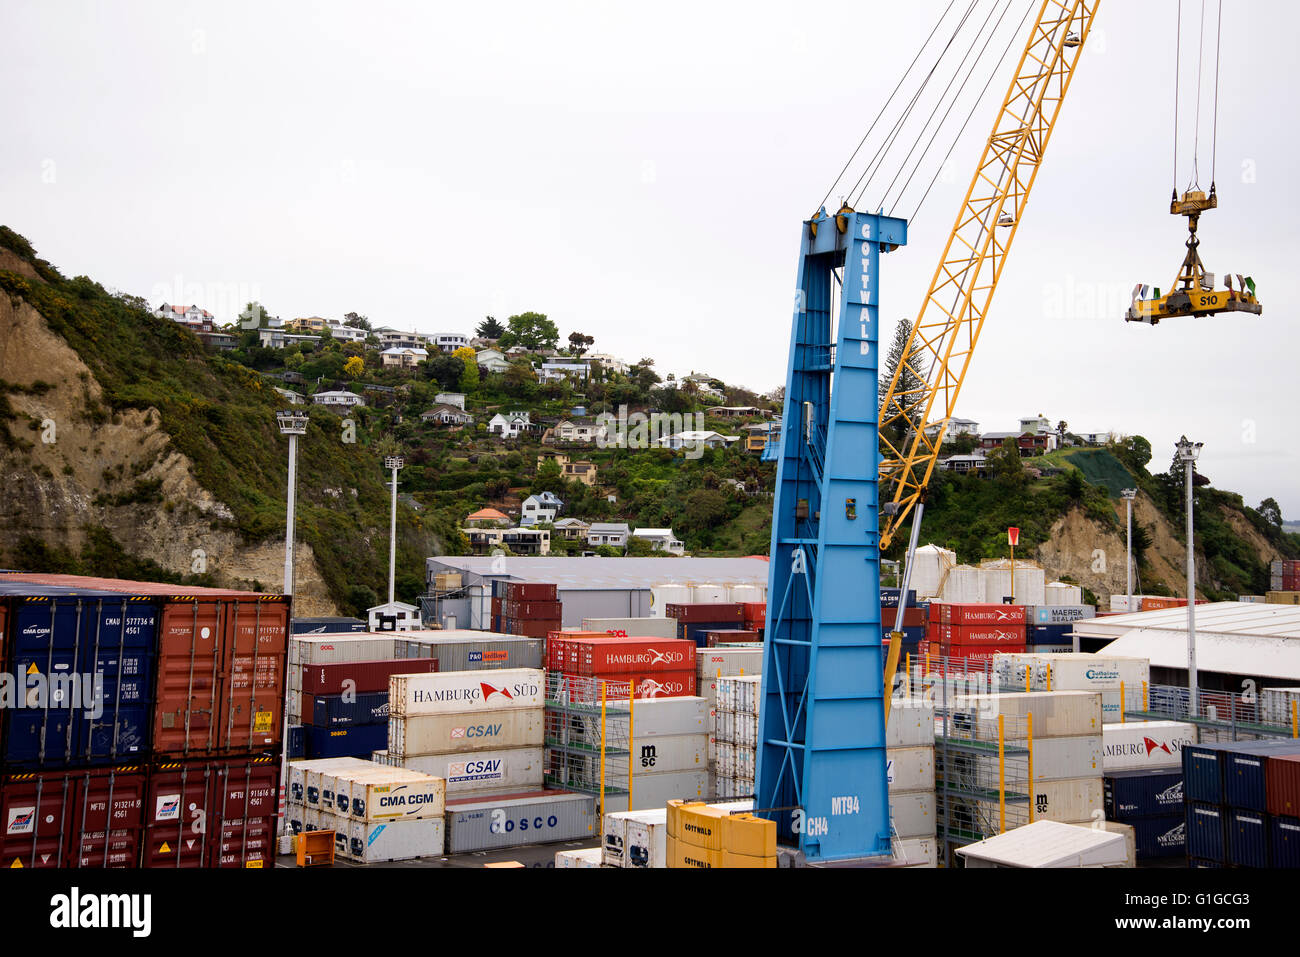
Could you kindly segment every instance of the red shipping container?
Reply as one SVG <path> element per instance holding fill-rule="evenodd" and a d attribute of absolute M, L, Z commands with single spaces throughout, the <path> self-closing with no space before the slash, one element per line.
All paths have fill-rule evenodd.
<path fill-rule="evenodd" d="M 141 861 L 141 867 L 194 868 L 211 866 L 208 850 L 207 830 L 210 816 L 209 806 L 213 785 L 211 763 L 202 760 L 190 762 L 170 761 L 157 765 L 150 771 L 145 806 L 145 831 Z"/>
<path fill-rule="evenodd" d="M 433 673 L 438 671 L 438 659 L 414 658 L 366 662 L 358 662 L 302 666 L 302 687 L 304 696 L 341 694 L 345 691 L 344 682 L 352 681 L 350 690 L 359 693 L 371 693 L 389 690 L 389 676 L 397 674 Z"/>
<path fill-rule="evenodd" d="M 145 809 L 145 835 L 142 866 L 181 868 L 214 867 L 271 868 L 275 859 L 279 776 L 278 755 L 249 758 L 231 758 L 208 761 L 172 762 L 157 766 L 150 774 Z"/>
<path fill-rule="evenodd" d="M 1266 808 L 1270 814 L 1294 817 L 1300 817 L 1300 754 L 1277 755 L 1271 754 L 1267 756 L 1265 770 L 1266 792 Z"/>
<path fill-rule="evenodd" d="M 684 623 L 705 622 L 742 622 L 744 617 L 744 605 L 740 603 L 709 604 L 705 603 L 678 604 L 670 603 L 665 605 L 665 616 Z"/>
<path fill-rule="evenodd" d="M 503 613 L 503 608 L 504 600 L 499 597 L 491 597 L 491 609 L 490 613 L 492 617 L 500 617 Z"/>
<path fill-rule="evenodd" d="M 945 624 L 966 625 L 1024 625 L 1026 621 L 1026 613 L 1024 605 L 1018 605 L 987 603 L 970 603 L 968 604 L 943 604 L 938 606 L 940 610 L 938 621 Z"/>
<path fill-rule="evenodd" d="M 0 868 L 94 867 L 133 868 L 138 867 L 145 775 L 141 766 L 6 775 L 0 788 L 0 818 L 6 826 L 0 837 Z"/>
<path fill-rule="evenodd" d="M 986 645 L 1026 645 L 1026 629 L 1024 625 L 1012 626 L 939 624 L 930 628 L 927 636 L 946 644 L 966 646 Z"/>
<path fill-rule="evenodd" d="M 632 678 L 634 691 L 634 696 L 638 699 L 689 696 L 695 696 L 697 689 L 697 676 L 694 670 L 688 671 L 675 671 L 638 675 Z M 615 677 L 626 678 L 626 674 Z"/>
<path fill-rule="evenodd" d="M 1022 645 L 948 645 L 940 644 L 938 653 L 959 663 L 964 660 L 980 667 L 993 661 L 996 654 L 1013 653 L 1023 653 L 1027 651 L 1027 646 Z M 935 643 L 931 642 L 930 646 L 932 654 L 936 653 L 935 648 Z"/>
<path fill-rule="evenodd" d="M 555 601 L 558 597 L 557 585 L 553 583 L 540 583 L 506 582 L 506 599 L 514 601 Z"/>
<path fill-rule="evenodd" d="M 766 622 L 766 603 L 742 603 L 743 610 L 742 619 L 748 628 L 765 628 Z"/>
<path fill-rule="evenodd" d="M 562 672 L 566 670 L 568 662 L 568 642 L 575 639 L 584 638 L 600 638 L 608 636 L 603 632 L 573 631 L 556 630 L 548 632 L 545 658 L 547 670 Z"/>
<path fill-rule="evenodd" d="M 609 636 L 598 638 L 580 638 L 571 640 L 570 644 L 576 651 L 575 673 L 583 675 L 599 675 L 603 677 L 632 674 L 651 674 L 661 672 L 690 671 L 694 674 L 696 659 L 696 646 L 694 642 L 677 639 L 641 638 L 634 637 L 624 638 Z"/>
<path fill-rule="evenodd" d="M 535 620 L 506 618 L 505 623 L 505 630 L 507 634 L 545 639 L 551 631 L 559 630 L 562 624 L 558 619 L 550 620 Z"/>
<path fill-rule="evenodd" d="M 6 647 L 7 625 L 8 615 L 8 598 L 0 597 L 0 666 L 3 666 L 7 660 L 5 655 Z"/>
<path fill-rule="evenodd" d="M 555 620 L 560 619 L 562 615 L 561 611 L 562 603 L 558 601 L 523 601 L 507 600 L 504 604 L 504 615 L 509 618 L 534 620 L 541 619 Z"/>

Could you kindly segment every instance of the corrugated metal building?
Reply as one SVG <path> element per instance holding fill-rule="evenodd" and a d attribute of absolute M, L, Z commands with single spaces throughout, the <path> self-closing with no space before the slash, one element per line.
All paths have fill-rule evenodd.
<path fill-rule="evenodd" d="M 651 588 L 666 585 L 692 586 L 706 583 L 725 587 L 748 586 L 766 589 L 769 562 L 761 558 L 522 557 L 450 556 L 427 559 L 426 577 L 431 594 L 435 576 L 449 572 L 462 574 L 462 590 L 436 602 L 436 615 L 429 615 L 426 599 L 426 616 L 444 624 L 454 617 L 456 628 L 485 629 L 490 628 L 492 580 L 557 584 L 564 627 L 580 627 L 584 618 L 624 618 L 662 616 L 663 610 L 655 607 Z"/>
<path fill-rule="evenodd" d="M 1195 606 L 1196 645 L 1198 684 L 1207 690 L 1242 691 L 1242 679 L 1254 679 L 1262 685 L 1300 685 L 1300 606 L 1272 605 L 1241 602 L 1222 602 Z M 1185 685 L 1187 678 L 1187 608 L 1177 608 L 1076 621 L 1074 628 L 1082 651 L 1096 650 L 1108 655 L 1147 658 L 1151 664 L 1151 681 L 1156 684 Z"/>

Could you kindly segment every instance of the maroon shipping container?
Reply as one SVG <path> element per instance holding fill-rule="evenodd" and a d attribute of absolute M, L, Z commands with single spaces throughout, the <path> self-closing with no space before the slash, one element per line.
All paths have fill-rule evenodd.
<path fill-rule="evenodd" d="M 0 597 L 0 667 L 3 667 L 7 661 L 6 654 L 7 629 L 9 600 L 7 597 Z"/>
<path fill-rule="evenodd" d="M 958 625 L 941 623 L 929 627 L 927 636 L 942 643 L 962 646 L 1015 645 L 1026 645 L 1026 629 L 1025 625 Z"/>
<path fill-rule="evenodd" d="M 665 616 L 684 623 L 705 622 L 743 622 L 745 607 L 744 603 L 716 603 L 712 604 L 700 603 L 667 603 L 665 607 Z"/>
<path fill-rule="evenodd" d="M 240 867 L 260 868 L 273 866 L 278 805 L 279 757 L 260 757 L 165 763 L 154 768 L 149 777 L 142 866 L 159 868 Z"/>
<path fill-rule="evenodd" d="M 353 682 L 349 689 L 360 694 L 387 691 L 389 687 L 389 676 L 397 674 L 433 673 L 438 671 L 438 660 L 429 658 L 404 659 L 302 666 L 302 687 L 304 696 L 341 694 L 345 691 L 344 682 Z"/>
<path fill-rule="evenodd" d="M 1266 788 L 1266 808 L 1270 814 L 1294 817 L 1300 817 L 1300 755 L 1268 755 L 1265 768 Z"/>
<path fill-rule="evenodd" d="M 1023 625 L 1027 622 L 1025 606 L 1021 605 L 986 603 L 972 603 L 970 604 L 940 604 L 938 621 L 944 624 L 965 625 Z"/>
<path fill-rule="evenodd" d="M 586 637 L 573 639 L 568 643 L 576 652 L 575 668 L 572 673 L 589 676 L 610 677 L 635 674 L 642 675 L 690 670 L 694 674 L 696 658 L 695 642 L 678 639 L 608 637 Z"/>
<path fill-rule="evenodd" d="M 513 619 L 544 620 L 559 620 L 562 615 L 560 601 L 525 601 L 507 600 L 504 604 L 504 616 Z"/>
<path fill-rule="evenodd" d="M 504 600 L 499 597 L 491 597 L 491 609 L 490 613 L 492 617 L 500 617 L 503 613 L 503 608 Z"/>
<path fill-rule="evenodd" d="M 138 866 L 146 775 L 141 766 L 6 775 L 0 787 L 0 818 L 4 823 L 4 831 L 0 838 L 0 866 L 8 868 L 50 867 L 93 867 L 134 868 Z"/>
<path fill-rule="evenodd" d="M 558 619 L 548 620 L 509 619 L 505 620 L 505 632 L 509 634 L 537 638 L 546 638 L 549 633 L 560 629 L 561 623 Z"/>
<path fill-rule="evenodd" d="M 539 583 L 507 582 L 505 599 L 512 601 L 555 601 L 558 597 L 557 585 L 553 583 Z"/>

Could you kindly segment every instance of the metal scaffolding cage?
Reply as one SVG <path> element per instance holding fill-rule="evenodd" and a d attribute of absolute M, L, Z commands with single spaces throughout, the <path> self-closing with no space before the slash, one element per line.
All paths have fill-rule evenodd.
<path fill-rule="evenodd" d="M 545 743 L 545 781 L 548 785 L 599 795 L 603 816 L 605 796 L 630 794 L 632 767 L 631 752 L 634 712 L 631 682 L 552 673 L 547 674 L 547 697 L 544 715 Z"/>

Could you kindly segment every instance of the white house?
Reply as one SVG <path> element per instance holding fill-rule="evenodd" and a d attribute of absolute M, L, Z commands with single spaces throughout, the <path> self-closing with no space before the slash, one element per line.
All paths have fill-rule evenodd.
<path fill-rule="evenodd" d="M 320 336 L 309 334 L 298 334 L 287 332 L 281 327 L 263 328 L 258 330 L 259 344 L 265 348 L 281 349 L 293 345 L 305 342 L 314 344 L 320 341 Z"/>
<path fill-rule="evenodd" d="M 444 353 L 450 353 L 459 348 L 469 348 L 469 337 L 459 333 L 435 333 L 430 339 L 430 344 L 434 345 Z"/>
<path fill-rule="evenodd" d="M 677 450 L 688 448 L 719 448 L 740 440 L 740 436 L 726 436 L 713 431 L 688 430 L 662 437 L 657 442 L 662 447 Z"/>
<path fill-rule="evenodd" d="M 159 318 L 167 318 L 188 325 L 211 325 L 214 321 L 214 315 L 194 305 L 187 306 L 171 305 L 164 303 L 153 314 Z"/>
<path fill-rule="evenodd" d="M 488 348 L 477 351 L 476 360 L 480 369 L 485 369 L 491 372 L 503 372 L 508 368 L 509 364 L 504 353 L 494 348 Z"/>
<path fill-rule="evenodd" d="M 336 319 L 326 319 L 328 329 L 332 337 L 341 341 L 364 342 L 369 334 L 365 329 L 348 326 Z"/>
<path fill-rule="evenodd" d="M 276 392 L 287 400 L 291 404 L 299 404 L 305 401 L 301 394 L 292 390 L 279 387 L 273 387 Z"/>
<path fill-rule="evenodd" d="M 558 513 L 563 508 L 563 502 L 553 493 L 548 491 L 530 496 L 523 501 L 520 522 L 520 526 L 530 526 L 553 523 Z"/>
<path fill-rule="evenodd" d="M 465 412 L 465 395 L 460 393 L 441 392 L 435 395 L 434 400 L 435 404 L 451 405 Z"/>
<path fill-rule="evenodd" d="M 498 412 L 490 421 L 488 429 L 489 433 L 505 438 L 517 438 L 521 432 L 528 432 L 533 430 L 530 421 L 530 413 L 526 411 L 514 411 L 503 414 Z"/>
<path fill-rule="evenodd" d="M 390 327 L 379 327 L 374 330 L 374 334 L 379 340 L 382 348 L 423 348 L 427 346 L 429 337 L 413 331 L 404 331 L 396 330 Z"/>
<path fill-rule="evenodd" d="M 602 353 L 586 353 L 582 358 L 588 363 L 599 363 L 605 372 L 614 372 L 626 375 L 629 370 L 628 364 L 610 354 Z"/>
<path fill-rule="evenodd" d="M 590 524 L 580 519 L 569 517 L 556 520 L 553 524 L 555 531 L 558 536 L 567 540 L 577 540 L 586 538 L 590 528 Z"/>
<path fill-rule="evenodd" d="M 391 347 L 380 352 L 381 362 L 384 367 L 413 368 L 420 362 L 426 360 L 430 354 L 426 349 L 418 347 Z"/>
<path fill-rule="evenodd" d="M 587 533 L 587 541 L 590 546 L 596 546 L 607 545 L 620 548 L 626 547 L 630 531 L 627 523 L 598 523 L 592 523 Z"/>
<path fill-rule="evenodd" d="M 346 390 L 319 392 L 312 396 L 312 403 L 326 407 L 348 409 L 358 406 L 364 406 L 365 402 L 361 396 Z"/>
<path fill-rule="evenodd" d="M 1099 446 L 1107 444 L 1110 439 L 1111 434 L 1108 430 L 1104 432 L 1092 432 L 1080 433 L 1079 437 L 1087 444 Z"/>
<path fill-rule="evenodd" d="M 445 425 L 465 425 L 473 422 L 473 417 L 462 409 L 446 404 L 439 404 L 421 414 L 420 418 L 424 422 Z"/>
<path fill-rule="evenodd" d="M 371 607 L 367 611 L 368 625 L 370 632 L 418 630 L 422 628 L 418 607 L 409 604 L 395 601 Z"/>
<path fill-rule="evenodd" d="M 951 439 L 961 435 L 979 436 L 979 422 L 958 418 L 949 419 L 945 437 Z M 936 423 L 926 428 L 926 434 L 932 438 L 938 433 L 939 425 Z"/>
<path fill-rule="evenodd" d="M 687 383 L 694 385 L 696 393 L 701 396 L 723 398 L 722 390 L 715 388 L 710 384 L 717 379 L 706 374 L 693 373 L 680 379 L 680 387 L 684 388 Z"/>
<path fill-rule="evenodd" d="M 607 427 L 594 420 L 562 420 L 553 428 L 554 438 L 558 442 L 592 444 L 602 441 L 607 436 Z"/>
<path fill-rule="evenodd" d="M 684 544 L 676 538 L 671 528 L 638 528 L 631 533 L 634 538 L 649 541 L 656 552 L 663 552 L 677 556 L 684 556 Z"/>
<path fill-rule="evenodd" d="M 580 359 L 557 359 L 544 362 L 538 374 L 540 382 L 562 381 L 569 378 L 584 380 L 589 376 L 589 367 L 587 361 Z"/>
<path fill-rule="evenodd" d="M 1021 434 L 1028 433 L 1036 435 L 1052 432 L 1053 431 L 1050 420 L 1040 414 L 1033 417 L 1024 417 L 1019 420 L 1020 426 Z"/>

